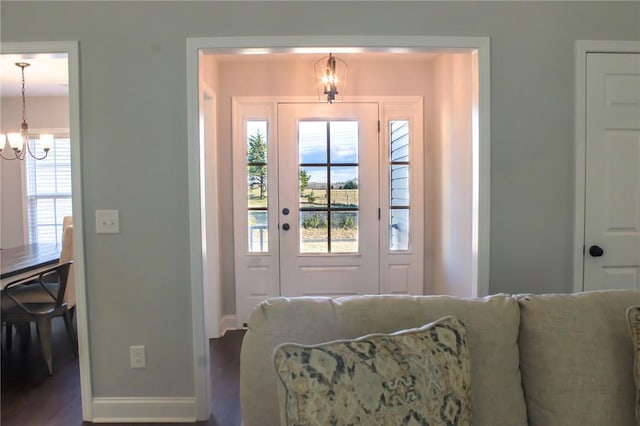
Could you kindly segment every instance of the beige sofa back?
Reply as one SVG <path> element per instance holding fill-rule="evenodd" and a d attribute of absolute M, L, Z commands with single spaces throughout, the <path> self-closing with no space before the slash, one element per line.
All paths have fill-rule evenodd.
<path fill-rule="evenodd" d="M 520 352 L 520 366 L 527 405 L 529 424 L 533 426 L 563 425 L 590 426 L 610 425 L 635 426 L 635 389 L 633 375 L 633 346 L 626 322 L 625 310 L 632 305 L 640 305 L 640 291 L 607 291 L 570 294 L 538 295 L 519 296 L 521 319 L 519 342 Z"/>
<path fill-rule="evenodd" d="M 471 370 L 473 426 L 515 426 L 527 424 L 526 409 L 521 383 L 519 364 L 518 337 L 520 322 L 518 302 L 509 295 L 497 295 L 480 299 L 463 299 L 445 296 L 360 296 L 335 299 L 323 298 L 275 298 L 262 303 L 252 313 L 241 351 L 240 392 L 244 426 L 277 426 L 280 420 L 277 395 L 276 377 L 272 363 L 272 353 L 275 347 L 284 342 L 314 344 L 338 339 L 351 338 L 377 332 L 390 332 L 403 329 L 417 327 L 448 315 L 454 315 L 466 323 L 468 344 L 472 362 Z"/>

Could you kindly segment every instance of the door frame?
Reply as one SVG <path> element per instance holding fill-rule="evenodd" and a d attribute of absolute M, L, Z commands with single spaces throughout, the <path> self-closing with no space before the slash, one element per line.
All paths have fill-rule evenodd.
<path fill-rule="evenodd" d="M 207 357 L 209 348 L 204 327 L 203 286 L 203 248 L 202 229 L 203 201 L 201 196 L 204 185 L 201 157 L 203 148 L 199 133 L 198 86 L 199 58 L 201 51 L 216 53 L 300 52 L 301 50 L 326 52 L 330 48 L 339 48 L 363 51 L 383 51 L 428 52 L 439 51 L 443 52 L 470 51 L 477 56 L 478 70 L 478 128 L 473 129 L 474 163 L 473 208 L 477 214 L 473 219 L 472 240 L 475 256 L 472 263 L 473 276 L 472 293 L 477 296 L 489 295 L 490 237 L 490 87 L 490 37 L 377 36 L 346 35 L 342 36 L 315 36 L 297 35 L 291 36 L 244 37 L 201 37 L 187 38 L 186 66 L 187 76 L 188 185 L 189 203 L 190 269 L 192 316 L 194 380 L 197 420 L 207 419 L 210 413 L 208 364 L 200 362 Z M 214 186 L 218 182 L 208 182 Z"/>
<path fill-rule="evenodd" d="M 575 46 L 575 133 L 575 172 L 574 215 L 574 239 L 573 262 L 573 292 L 583 291 L 584 285 L 584 268 L 585 226 L 586 176 L 586 71 L 587 53 L 640 53 L 640 41 L 577 40 Z"/>
<path fill-rule="evenodd" d="M 69 127 L 69 135 L 71 144 L 72 206 L 72 211 L 74 226 L 73 238 L 74 254 L 74 273 L 76 297 L 77 332 L 82 411 L 83 420 L 91 421 L 93 417 L 92 402 L 91 367 L 89 345 L 86 290 L 85 281 L 84 238 L 82 190 L 80 126 L 79 41 L 56 41 L 54 42 L 0 42 L 0 54 L 19 54 L 62 53 L 67 54 L 68 67 Z"/>

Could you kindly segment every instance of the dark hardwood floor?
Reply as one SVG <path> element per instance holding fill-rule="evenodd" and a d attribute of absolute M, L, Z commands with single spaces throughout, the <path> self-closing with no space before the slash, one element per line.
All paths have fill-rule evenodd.
<path fill-rule="evenodd" d="M 86 426 L 93 424 L 82 420 L 79 371 L 78 361 L 73 352 L 61 319 L 55 319 L 53 328 L 54 338 L 54 376 L 48 376 L 46 367 L 41 358 L 35 330 L 32 334 L 32 341 L 29 349 L 25 353 L 21 352 L 17 336 L 13 336 L 13 347 L 11 352 L 6 351 L 4 327 L 2 331 L 0 425 L 5 426 Z M 240 349 L 244 331 L 234 330 L 226 333 L 224 337 L 210 340 L 212 384 L 212 415 L 208 421 L 194 424 L 202 426 L 239 426 L 241 422 L 239 395 L 239 371 Z M 163 422 L 161 426 L 172 425 Z M 141 425 L 137 423 L 129 425 Z"/>

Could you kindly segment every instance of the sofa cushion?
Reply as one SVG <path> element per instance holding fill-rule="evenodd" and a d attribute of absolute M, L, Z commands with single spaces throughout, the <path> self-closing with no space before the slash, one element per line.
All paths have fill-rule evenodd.
<path fill-rule="evenodd" d="M 262 303 L 252 312 L 241 351 L 240 394 L 244 426 L 270 426 L 280 424 L 275 370 L 272 365 L 272 351 L 281 343 L 294 342 L 302 344 L 314 344 L 342 339 L 350 339 L 373 333 L 388 333 L 398 330 L 418 327 L 448 315 L 455 316 L 466 324 L 467 343 L 471 359 L 472 414 L 474 426 L 511 426 L 526 425 L 526 411 L 521 384 L 517 341 L 520 317 L 517 301 L 509 295 L 498 295 L 485 298 L 464 299 L 447 296 L 384 296 L 354 296 L 336 299 L 324 298 L 273 298 Z"/>
<path fill-rule="evenodd" d="M 640 291 L 595 291 L 574 294 L 524 295 L 517 297 L 521 307 L 520 343 L 521 369 L 529 422 L 533 426 L 564 425 L 633 425 L 635 393 L 633 375 L 633 354 L 624 312 L 631 305 L 640 304 Z"/>
<path fill-rule="evenodd" d="M 637 425 L 640 425 L 640 306 L 632 306 L 627 311 L 627 319 L 632 340 L 633 346 L 634 361 L 633 372 L 636 388 L 635 411 Z"/>
<path fill-rule="evenodd" d="M 391 334 L 372 334 L 355 339 L 341 340 L 315 345 L 302 345 L 287 343 L 279 346 L 274 353 L 274 363 L 279 383 L 281 425 L 312 425 L 323 426 L 333 424 L 400 425 L 409 423 L 436 425 L 471 425 L 471 400 L 470 363 L 464 324 L 454 317 L 449 316 L 419 328 L 399 331 Z"/>

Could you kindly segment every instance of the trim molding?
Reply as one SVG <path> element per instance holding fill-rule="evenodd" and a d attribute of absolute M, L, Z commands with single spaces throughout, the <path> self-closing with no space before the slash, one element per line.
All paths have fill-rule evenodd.
<path fill-rule="evenodd" d="M 69 75 L 68 79 L 69 87 L 68 93 L 69 101 L 69 136 L 71 141 L 72 211 L 74 226 L 73 241 L 75 262 L 74 271 L 76 298 L 77 325 L 80 379 L 82 410 L 83 420 L 88 421 L 92 420 L 92 393 L 91 370 L 85 277 L 84 244 L 84 236 L 82 190 L 80 127 L 80 94 L 79 41 L 54 41 L 52 42 L 9 42 L 0 44 L 0 53 L 5 54 L 62 53 L 67 53 L 68 69 Z"/>
<path fill-rule="evenodd" d="M 188 172 L 189 218 L 189 247 L 191 286 L 191 310 L 193 345 L 192 359 L 194 367 L 193 371 L 195 400 L 196 420 L 205 420 L 209 418 L 211 413 L 211 405 L 210 354 L 208 338 L 205 325 L 204 292 L 203 234 L 202 209 L 203 174 L 204 152 L 200 137 L 199 114 L 200 97 L 199 92 L 199 47 L 192 39 L 188 38 L 186 51 L 187 105 Z"/>
<path fill-rule="evenodd" d="M 196 399 L 192 397 L 137 397 L 121 398 L 101 397 L 93 399 L 93 417 L 92 421 L 96 423 L 111 423 L 134 422 L 138 423 L 161 422 L 196 422 Z"/>
<path fill-rule="evenodd" d="M 574 227 L 573 270 L 573 292 L 583 291 L 584 275 L 583 277 L 585 216 L 586 166 L 586 63 L 587 53 L 640 53 L 640 41 L 613 41 L 577 40 L 575 47 L 575 157 Z"/>
<path fill-rule="evenodd" d="M 198 109 L 199 94 L 198 89 L 198 62 L 202 51 L 221 53 L 252 53 L 257 48 L 273 53 L 296 52 L 306 49 L 320 48 L 324 51 L 330 46 L 337 49 L 387 50 L 401 48 L 411 52 L 446 51 L 477 51 L 479 72 L 478 151 L 479 163 L 477 172 L 479 181 L 478 196 L 476 200 L 478 215 L 477 235 L 478 239 L 477 274 L 472 285 L 474 295 L 481 296 L 489 294 L 490 238 L 490 157 L 491 153 L 490 108 L 490 39 L 486 37 L 383 36 L 360 36 L 356 35 L 334 36 L 296 36 L 246 37 L 201 37 L 187 38 L 186 64 L 187 94 L 188 169 L 190 260 L 192 309 L 193 353 L 196 403 L 198 412 L 198 420 L 205 420 L 210 412 L 208 361 L 202 364 L 201 359 L 208 359 L 208 347 L 204 325 L 202 240 L 201 223 L 202 218 L 201 189 L 202 181 L 201 142 L 199 136 Z"/>

